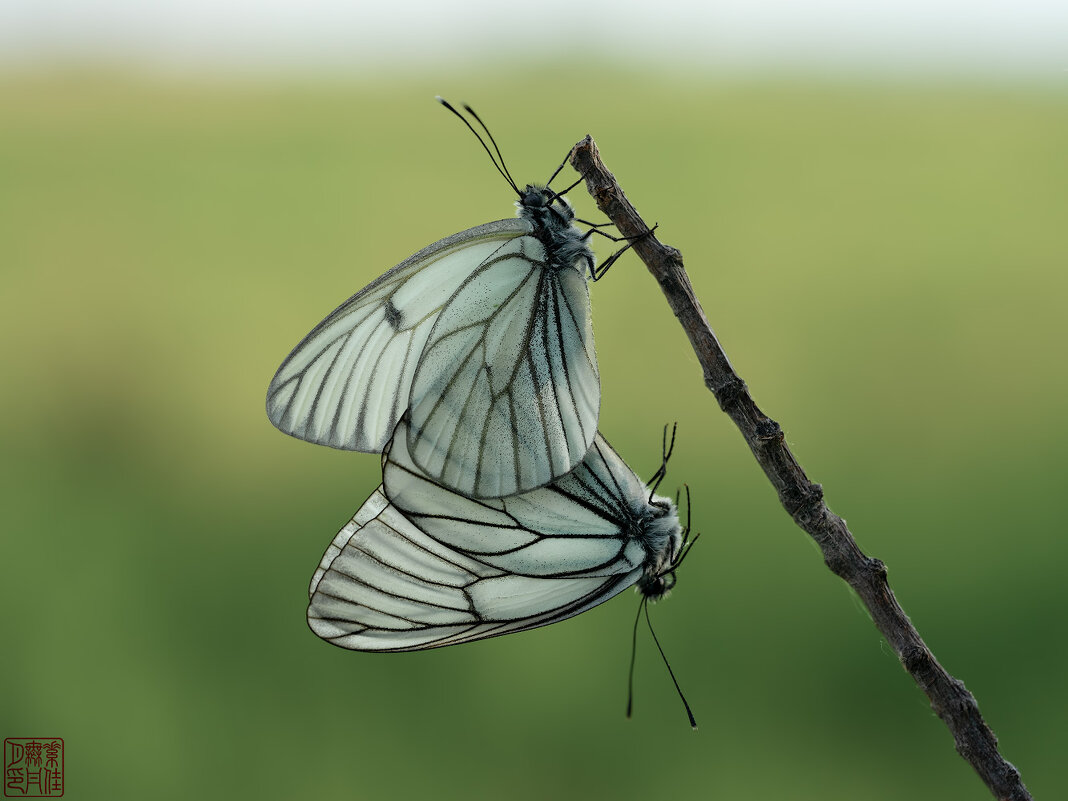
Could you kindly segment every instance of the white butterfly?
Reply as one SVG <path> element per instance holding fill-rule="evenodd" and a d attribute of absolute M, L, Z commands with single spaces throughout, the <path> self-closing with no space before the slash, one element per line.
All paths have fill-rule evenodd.
<path fill-rule="evenodd" d="M 529 185 L 520 191 L 502 163 L 493 162 L 518 195 L 518 219 L 491 222 L 442 239 L 403 261 L 337 308 L 302 340 L 279 368 L 267 391 L 267 415 L 285 433 L 311 442 L 349 450 L 381 452 L 405 410 L 412 410 L 406 444 L 416 465 L 436 482 L 476 498 L 500 497 L 538 488 L 567 473 L 583 458 L 595 437 L 601 392 L 592 332 L 587 280 L 595 275 L 594 257 L 566 199 L 546 187 Z"/>
<path fill-rule="evenodd" d="M 383 482 L 329 546 L 310 583 L 309 625 L 318 636 L 338 646 L 362 651 L 401 651 L 427 649 L 525 630 L 566 619 L 605 601 L 634 584 L 647 598 L 658 599 L 674 584 L 674 571 L 687 549 L 687 532 L 681 528 L 675 504 L 649 490 L 599 434 L 583 461 L 572 472 L 545 487 L 509 498 L 474 500 L 434 483 L 421 473 L 407 449 L 406 421 L 402 421 L 383 457 Z"/>

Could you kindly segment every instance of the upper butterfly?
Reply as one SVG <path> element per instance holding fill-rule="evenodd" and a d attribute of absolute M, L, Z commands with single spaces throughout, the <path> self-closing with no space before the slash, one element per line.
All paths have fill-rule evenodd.
<path fill-rule="evenodd" d="M 406 409 L 412 410 L 406 443 L 416 465 L 438 483 L 475 498 L 503 497 L 540 487 L 569 472 L 587 454 L 597 429 L 600 391 L 590 316 L 588 280 L 598 276 L 586 233 L 574 225 L 575 214 L 562 194 L 534 184 L 520 190 L 511 177 L 489 132 L 470 108 L 464 107 L 487 133 L 497 158 L 469 122 L 444 100 L 440 100 L 474 132 L 499 170 L 518 195 L 518 218 L 487 223 L 439 240 L 403 261 L 339 306 L 301 341 L 280 366 L 267 392 L 267 413 L 274 426 L 297 438 L 342 449 L 381 453 Z"/>

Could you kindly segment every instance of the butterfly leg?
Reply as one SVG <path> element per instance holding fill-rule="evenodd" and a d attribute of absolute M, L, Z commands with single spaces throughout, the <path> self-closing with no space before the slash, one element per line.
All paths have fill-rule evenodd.
<path fill-rule="evenodd" d="M 677 428 L 677 423 L 672 425 L 670 444 L 668 440 L 667 429 L 667 425 L 664 426 L 662 445 L 662 462 L 660 466 L 647 483 L 650 488 L 650 500 L 657 490 L 666 475 L 667 465 L 673 451 Z"/>
<path fill-rule="evenodd" d="M 566 165 L 568 165 L 571 155 L 570 151 L 568 155 L 564 160 L 554 171 L 545 183 L 547 190 Z M 581 177 L 572 184 L 562 191 L 558 192 L 553 191 L 554 198 L 558 198 L 563 196 L 585 180 Z"/>
<path fill-rule="evenodd" d="M 591 226 L 591 230 L 587 232 L 587 237 L 595 233 L 605 237 L 614 242 L 626 241 L 625 245 L 610 256 L 596 269 L 592 271 L 592 280 L 596 281 L 601 279 L 618 259 L 637 242 L 653 234 L 658 226 L 658 223 L 645 232 L 634 237 L 616 237 L 599 230 L 599 226 L 583 221 L 578 221 Z M 607 225 L 607 222 L 600 225 Z"/>

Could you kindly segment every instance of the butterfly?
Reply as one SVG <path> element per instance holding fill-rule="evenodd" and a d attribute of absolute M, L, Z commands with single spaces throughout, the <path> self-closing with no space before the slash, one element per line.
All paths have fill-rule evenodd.
<path fill-rule="evenodd" d="M 680 523 L 675 502 L 655 494 L 671 449 L 665 445 L 664 462 L 648 488 L 599 433 L 587 455 L 573 471 L 542 488 L 507 498 L 473 499 L 437 484 L 420 471 L 408 449 L 407 421 L 403 419 L 383 455 L 383 482 L 332 541 L 312 579 L 307 617 L 311 629 L 322 639 L 345 648 L 364 651 L 409 651 L 440 647 L 535 628 L 578 615 L 635 584 L 646 599 L 658 600 L 674 585 L 676 568 L 692 543 Z"/>
<path fill-rule="evenodd" d="M 381 453 L 402 416 L 409 411 L 406 446 L 415 465 L 438 484 L 475 498 L 503 497 L 540 487 L 568 473 L 582 459 L 595 439 L 600 403 L 600 387 L 590 315 L 588 280 L 598 278 L 614 259 L 597 268 L 587 241 L 596 228 L 583 232 L 567 199 L 543 185 L 517 188 L 486 125 L 465 105 L 492 142 L 497 158 L 468 120 L 442 100 L 472 131 L 518 197 L 518 218 L 487 223 L 439 240 L 392 268 L 329 314 L 290 352 L 269 385 L 266 404 L 269 420 L 282 431 L 300 439 L 342 449 Z"/>

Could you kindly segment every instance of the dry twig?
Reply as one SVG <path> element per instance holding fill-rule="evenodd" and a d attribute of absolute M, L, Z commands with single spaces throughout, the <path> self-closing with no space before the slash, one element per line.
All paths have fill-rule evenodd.
<path fill-rule="evenodd" d="M 810 481 L 788 448 L 779 424 L 761 412 L 720 346 L 695 295 L 677 250 L 658 241 L 625 196 L 612 174 L 607 170 L 591 137 L 587 136 L 573 148 L 569 161 L 585 180 L 588 190 L 599 208 L 626 238 L 654 276 L 685 331 L 704 371 L 704 380 L 725 413 L 733 420 L 778 494 L 780 502 L 796 523 L 816 541 L 830 570 L 847 582 L 862 600 L 877 627 L 952 734 L 958 753 L 972 765 L 996 798 L 1006 801 L 1023 801 L 1031 799 L 1016 768 L 998 753 L 996 737 L 980 714 L 976 700 L 962 682 L 947 673 L 933 655 L 897 601 L 888 584 L 885 564 L 863 554 L 843 520 L 825 506 L 821 486 Z"/>

